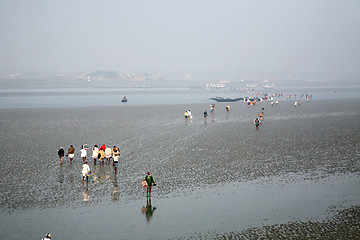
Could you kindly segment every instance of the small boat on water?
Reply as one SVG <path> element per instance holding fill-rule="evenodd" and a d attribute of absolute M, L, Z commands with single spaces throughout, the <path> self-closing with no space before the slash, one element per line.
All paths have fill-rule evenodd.
<path fill-rule="evenodd" d="M 242 98 L 226 98 L 220 97 L 216 97 L 214 98 L 210 98 L 210 100 L 213 100 L 219 102 L 234 102 L 239 101 L 244 99 Z"/>
<path fill-rule="evenodd" d="M 128 101 L 125 95 L 121 100 L 121 102 L 127 102 Z"/>

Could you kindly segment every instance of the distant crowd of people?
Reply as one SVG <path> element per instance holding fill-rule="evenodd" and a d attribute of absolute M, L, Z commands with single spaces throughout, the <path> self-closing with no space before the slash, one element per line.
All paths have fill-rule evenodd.
<path fill-rule="evenodd" d="M 277 94 L 272 94 L 272 96 L 266 95 L 266 97 L 259 100 L 264 101 L 270 102 L 271 106 L 278 105 L 279 101 L 274 99 L 274 97 L 283 97 L 283 93 L 275 93 Z M 264 108 L 262 108 L 262 112 L 258 115 L 259 117 L 254 120 L 254 123 L 256 127 L 256 130 L 259 130 L 259 126 L 262 124 L 263 120 L 264 112 Z M 244 98 L 244 102 L 246 102 L 249 107 L 251 106 L 255 106 L 257 101 L 256 97 L 253 100 L 249 98 Z M 186 120 L 192 120 L 193 114 L 192 116 L 191 110 L 187 110 L 184 115 Z M 307 93 L 305 94 L 307 95 L 301 94 L 301 99 L 302 97 L 306 96 L 307 103 L 311 98 L 312 100 L 312 96 Z M 215 108 L 215 104 L 210 104 L 210 112 L 214 114 Z M 285 99 L 297 98 L 297 94 L 292 95 L 288 94 Z M 301 105 L 301 100 L 295 100 L 294 102 L 294 106 L 296 107 Z M 203 114 L 205 122 L 206 122 L 206 118 L 208 117 L 208 113 L 205 108 L 205 110 Z M 225 108 L 226 112 L 230 112 L 230 104 L 227 104 Z"/>

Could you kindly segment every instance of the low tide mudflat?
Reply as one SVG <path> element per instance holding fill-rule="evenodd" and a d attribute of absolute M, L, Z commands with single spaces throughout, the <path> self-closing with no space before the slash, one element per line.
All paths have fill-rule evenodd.
<path fill-rule="evenodd" d="M 0 183 L 1 223 L 0 239 L 39 239 L 49 232 L 57 239 L 155 239 L 270 238 L 334 238 L 359 238 L 360 174 L 360 120 L 359 99 L 341 100 L 314 100 L 297 107 L 285 100 L 273 107 L 266 101 L 249 108 L 242 102 L 232 103 L 230 113 L 225 112 L 226 103 L 216 103 L 215 112 L 205 120 L 202 115 L 205 109 L 209 111 L 209 104 L 182 104 L 137 106 L 1 109 L 0 114 L 0 166 L 2 179 Z M 94 176 L 88 184 L 81 184 L 81 169 L 80 148 L 81 144 L 119 146 L 121 153 L 118 173 L 116 177 L 112 165 L 94 166 L 88 150 L 88 157 Z M 152 173 L 158 186 L 154 187 L 150 203 L 140 183 L 148 170 Z M 68 148 L 71 143 L 77 150 L 72 166 L 66 157 L 60 167 L 57 152 L 60 147 Z M 263 123 L 256 132 L 253 121 L 261 111 L 265 107 Z M 192 122 L 185 120 L 183 113 L 190 108 L 193 114 Z"/>

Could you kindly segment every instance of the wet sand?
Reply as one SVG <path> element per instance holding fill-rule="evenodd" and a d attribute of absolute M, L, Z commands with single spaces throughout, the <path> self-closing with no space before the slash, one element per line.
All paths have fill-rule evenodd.
<path fill-rule="evenodd" d="M 0 165 L 2 180 L 0 184 L 1 192 L 1 239 L 40 238 L 47 232 L 51 232 L 55 239 L 81 239 L 86 238 L 127 239 L 215 238 L 252 238 L 248 231 L 260 234 L 276 232 L 279 226 L 285 226 L 281 236 L 292 237 L 291 231 L 301 227 L 306 228 L 314 222 L 312 236 L 332 236 L 326 223 L 335 218 L 343 219 L 340 211 L 356 211 L 347 222 L 358 223 L 358 206 L 360 202 L 360 193 L 358 185 L 360 168 L 359 152 L 360 112 L 358 99 L 343 100 L 303 102 L 300 107 L 294 107 L 291 101 L 283 101 L 277 106 L 271 107 L 268 102 L 259 103 L 254 107 L 249 108 L 243 103 L 232 103 L 230 113 L 225 112 L 225 104 L 218 103 L 214 113 L 204 121 L 202 114 L 205 109 L 209 110 L 209 104 L 190 104 L 134 106 L 59 108 L 4 109 L 0 110 L 1 136 L 0 150 L 2 154 Z M 86 143 L 91 147 L 95 144 L 115 145 L 120 147 L 121 152 L 118 176 L 115 177 L 112 166 L 94 166 L 90 160 L 90 167 L 95 175 L 90 183 L 81 185 L 81 163 L 79 147 Z M 151 171 L 158 185 L 152 195 L 152 204 L 156 209 L 146 215 L 141 212 L 146 204 L 146 194 L 140 183 L 147 171 Z M 71 144 L 78 150 L 72 166 L 66 157 L 60 168 L 57 153 L 59 146 L 66 148 Z M 252 121 L 261 110 L 265 106 L 265 120 L 257 132 Z M 190 108 L 194 116 L 192 123 L 185 120 L 182 113 Z M 239 210 L 233 211 L 238 204 Z"/>
<path fill-rule="evenodd" d="M 241 232 L 231 232 L 223 234 L 219 233 L 202 234 L 188 238 L 191 239 L 263 239 L 359 239 L 360 225 L 360 210 L 358 206 L 341 211 L 333 217 L 320 222 L 315 221 L 301 222 L 292 222 L 285 224 L 280 224 L 261 227 L 263 228 L 251 228 Z"/>

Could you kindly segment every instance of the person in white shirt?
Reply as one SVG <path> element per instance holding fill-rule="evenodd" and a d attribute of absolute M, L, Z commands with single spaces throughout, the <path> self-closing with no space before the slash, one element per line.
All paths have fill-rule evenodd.
<path fill-rule="evenodd" d="M 96 165 L 96 163 L 98 156 L 99 150 L 97 145 L 94 145 L 93 149 L 92 150 L 92 156 L 94 161 L 94 165 Z"/>
<path fill-rule="evenodd" d="M 81 152 L 81 156 L 83 160 L 83 163 L 85 163 L 87 153 L 87 149 L 89 149 L 85 146 L 87 145 L 82 145 L 82 147 L 80 151 Z"/>
<path fill-rule="evenodd" d="M 192 115 L 191 110 L 188 110 L 188 116 L 189 120 L 192 120 Z"/>
<path fill-rule="evenodd" d="M 82 167 L 82 182 L 83 184 L 86 176 L 86 182 L 88 182 L 88 174 L 92 172 L 91 171 L 89 166 L 87 162 L 86 160 Z"/>
<path fill-rule="evenodd" d="M 117 173 L 118 164 L 120 153 L 119 148 L 118 148 L 114 146 L 115 151 L 114 149 L 113 152 L 113 164 L 115 171 L 115 176 Z"/>
<path fill-rule="evenodd" d="M 108 146 L 105 150 L 105 157 L 108 165 L 109 163 L 110 165 L 110 159 L 112 156 L 112 150 L 110 146 Z"/>

